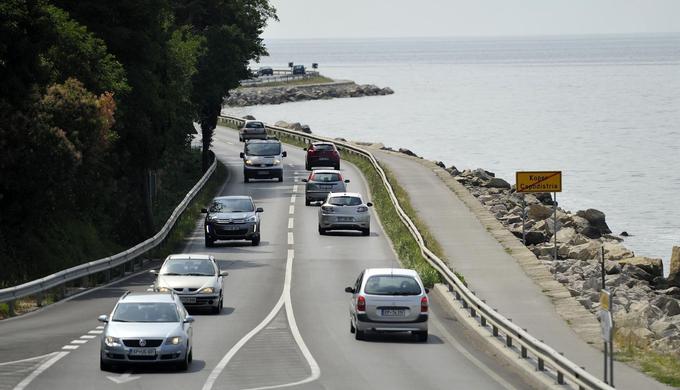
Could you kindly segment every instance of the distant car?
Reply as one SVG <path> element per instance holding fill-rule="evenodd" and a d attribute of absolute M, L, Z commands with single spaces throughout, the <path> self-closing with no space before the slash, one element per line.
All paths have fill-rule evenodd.
<path fill-rule="evenodd" d="M 316 170 L 311 173 L 307 179 L 302 179 L 302 182 L 306 182 L 305 189 L 305 203 L 308 207 L 313 202 L 320 201 L 324 201 L 327 197 L 329 193 L 340 192 L 346 192 L 346 183 L 350 183 L 350 180 L 343 179 L 341 172 L 336 170 Z"/>
<path fill-rule="evenodd" d="M 362 232 L 362 235 L 367 236 L 370 234 L 370 218 L 369 207 L 372 207 L 372 203 L 364 203 L 360 194 L 356 193 L 351 193 L 344 192 L 340 193 L 330 193 L 318 212 L 318 228 L 319 234 L 324 235 L 330 230 L 358 230 Z"/>
<path fill-rule="evenodd" d="M 105 315 L 99 316 L 98 320 L 106 324 L 103 331 L 100 347 L 100 370 L 109 371 L 114 365 L 136 363 L 144 364 L 157 363 L 173 363 L 178 365 L 181 370 L 187 370 L 193 358 L 192 327 L 194 320 L 188 313 L 177 295 L 173 293 L 132 293 L 128 292 L 120 298 L 109 316 Z"/>
<path fill-rule="evenodd" d="M 373 268 L 362 271 L 356 280 L 354 286 L 348 287 L 344 291 L 352 294 L 349 310 L 350 320 L 350 332 L 355 334 L 356 340 L 363 340 L 366 331 L 385 332 L 410 332 L 415 335 L 418 341 L 427 342 L 428 334 L 429 302 L 427 294 L 429 292 L 424 286 L 417 272 L 409 269 L 395 268 Z"/>
<path fill-rule="evenodd" d="M 263 122 L 255 120 L 246 120 L 244 124 L 239 131 L 239 141 L 244 142 L 251 139 L 266 139 L 267 135 L 265 126 Z"/>
<path fill-rule="evenodd" d="M 260 218 L 259 214 L 263 212 L 262 208 L 256 208 L 250 196 L 224 196 L 214 198 L 210 207 L 201 211 L 206 214 L 204 222 L 205 247 L 213 247 L 216 240 L 250 240 L 253 246 L 259 245 L 261 237 L 260 228 Z"/>
<path fill-rule="evenodd" d="M 159 271 L 152 270 L 151 273 L 157 276 L 154 286 L 154 290 L 160 292 L 174 292 L 179 296 L 182 303 L 188 308 L 209 308 L 213 314 L 219 314 L 223 306 L 223 277 L 229 274 L 220 270 L 213 256 L 202 254 L 174 254 L 167 257 Z"/>
<path fill-rule="evenodd" d="M 244 151 L 239 154 L 243 161 L 243 170 L 244 182 L 248 182 L 252 179 L 276 179 L 281 183 L 283 180 L 283 158 L 287 157 L 287 152 L 283 150 L 283 147 L 280 141 L 276 139 L 268 139 L 264 140 L 254 140 L 246 142 L 244 147 Z"/>
<path fill-rule="evenodd" d="M 257 75 L 260 76 L 264 76 L 273 75 L 273 69 L 270 67 L 260 67 L 257 72 Z"/>
<path fill-rule="evenodd" d="M 314 167 L 332 167 L 336 170 L 340 170 L 340 156 L 335 144 L 328 142 L 313 142 L 308 147 L 303 149 L 306 151 L 305 164 L 306 170 L 310 170 Z"/>
<path fill-rule="evenodd" d="M 292 69 L 292 74 L 295 75 L 302 75 L 306 73 L 306 71 L 304 65 L 294 65 Z"/>

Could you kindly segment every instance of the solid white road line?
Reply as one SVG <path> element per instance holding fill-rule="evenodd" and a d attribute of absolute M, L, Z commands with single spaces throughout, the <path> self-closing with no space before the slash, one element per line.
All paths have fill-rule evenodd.
<path fill-rule="evenodd" d="M 25 378 L 18 384 L 14 388 L 14 390 L 22 390 L 26 388 L 35 378 L 54 364 L 59 360 L 65 356 L 69 354 L 69 352 L 64 351 L 60 352 L 56 352 L 54 356 L 50 359 L 42 364 L 28 376 Z"/>
<path fill-rule="evenodd" d="M 39 360 L 53 355 L 57 353 L 58 352 L 54 352 L 47 354 L 24 359 L 6 362 L 0 363 L 0 366 L 8 365 L 13 364 L 27 362 L 35 360 Z"/>

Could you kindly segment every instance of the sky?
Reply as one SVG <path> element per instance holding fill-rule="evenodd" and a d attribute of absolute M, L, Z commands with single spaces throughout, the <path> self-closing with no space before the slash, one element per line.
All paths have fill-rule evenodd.
<path fill-rule="evenodd" d="M 443 36 L 509 36 L 634 33 L 680 32 L 680 0 L 419 0 L 269 0 L 276 7 L 280 22 L 271 21 L 262 36 L 267 39 L 320 38 L 434 37 Z"/>

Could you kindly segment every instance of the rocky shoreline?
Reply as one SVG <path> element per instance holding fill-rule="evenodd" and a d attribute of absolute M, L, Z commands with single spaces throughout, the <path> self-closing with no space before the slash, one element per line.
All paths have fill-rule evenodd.
<path fill-rule="evenodd" d="M 307 85 L 272 87 L 257 87 L 241 88 L 231 91 L 229 95 L 225 100 L 224 104 L 233 107 L 237 107 L 266 104 L 280 104 L 289 102 L 341 98 L 390 95 L 395 92 L 389 87 L 381 88 L 371 84 L 359 85 L 353 82 L 333 82 L 335 83 Z"/>

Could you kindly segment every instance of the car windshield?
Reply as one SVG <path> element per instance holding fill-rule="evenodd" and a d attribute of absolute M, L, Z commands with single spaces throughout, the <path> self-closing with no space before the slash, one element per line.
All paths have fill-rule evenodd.
<path fill-rule="evenodd" d="M 155 302 L 123 302 L 118 305 L 112 316 L 112 322 L 179 322 L 179 317 L 175 303 Z"/>
<path fill-rule="evenodd" d="M 215 276 L 215 270 L 212 261 L 205 259 L 169 259 L 164 264 L 160 272 L 161 275 L 178 275 L 201 276 Z"/>
<path fill-rule="evenodd" d="M 241 198 L 237 199 L 215 199 L 209 209 L 209 212 L 214 213 L 243 212 L 250 212 L 254 211 L 254 207 L 253 203 L 250 199 L 245 198 Z"/>
<path fill-rule="evenodd" d="M 263 123 L 259 122 L 249 122 L 244 126 L 247 128 L 264 128 L 264 127 Z"/>
<path fill-rule="evenodd" d="M 275 156 L 281 153 L 281 143 L 267 142 L 269 143 L 250 143 L 246 144 L 245 149 L 245 154 L 249 156 Z"/>
<path fill-rule="evenodd" d="M 364 293 L 372 295 L 421 295 L 421 288 L 417 281 L 412 276 L 396 275 L 376 275 L 369 278 L 364 289 Z"/>
<path fill-rule="evenodd" d="M 330 144 L 318 144 L 314 145 L 314 150 L 319 151 L 332 151 L 334 150 L 334 146 Z"/>
<path fill-rule="evenodd" d="M 329 204 L 337 206 L 357 206 L 362 204 L 362 203 L 361 199 L 357 197 L 347 196 L 333 196 L 335 197 L 331 197 L 328 201 Z"/>
<path fill-rule="evenodd" d="M 311 179 L 312 181 L 321 182 L 335 182 L 342 181 L 342 180 L 341 176 L 337 173 L 317 173 L 313 174 Z"/>

